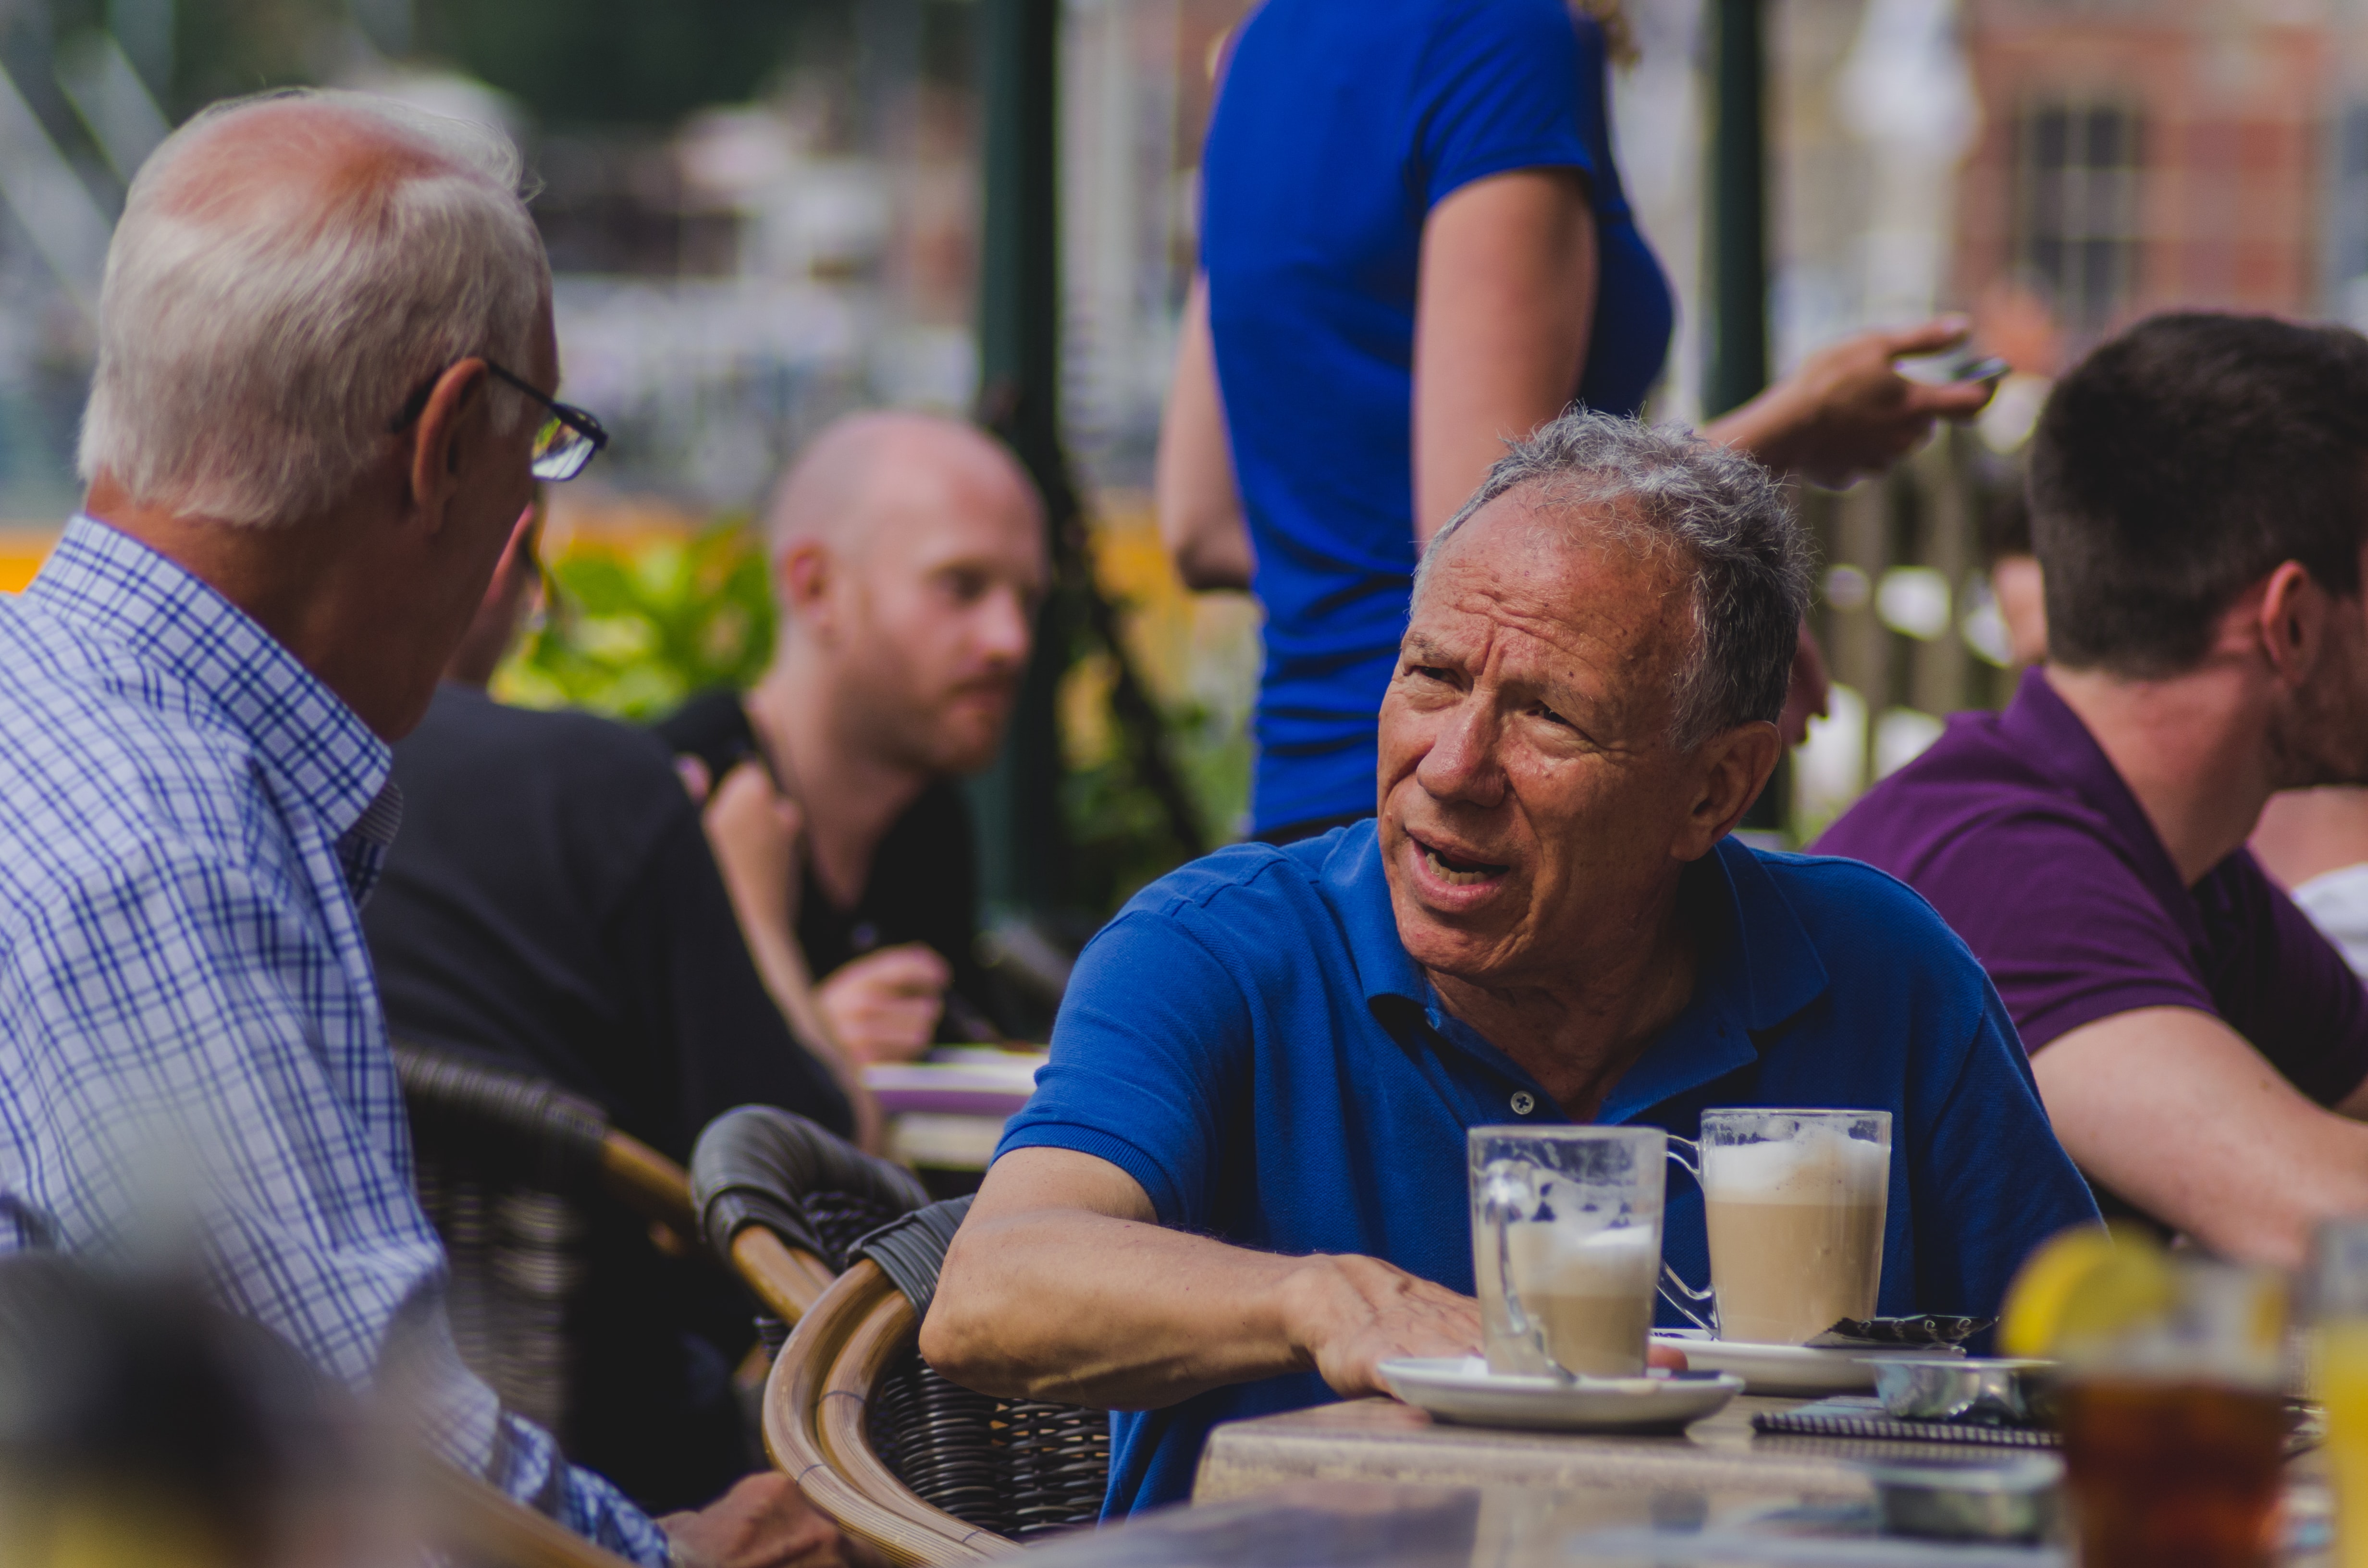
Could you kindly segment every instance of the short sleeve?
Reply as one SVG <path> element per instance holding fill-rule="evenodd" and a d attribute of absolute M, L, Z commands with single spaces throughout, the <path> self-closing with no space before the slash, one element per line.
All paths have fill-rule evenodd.
<path fill-rule="evenodd" d="M 1605 67 L 1600 30 L 1574 16 L 1560 0 L 1469 0 L 1448 10 L 1426 50 L 1418 83 L 1413 181 L 1427 209 L 1458 188 L 1489 176 L 1526 167 L 1573 167 L 1595 176 L 1599 153 L 1588 144 L 1584 128 L 1599 120 L 1592 109 L 1602 96 Z"/>
<path fill-rule="evenodd" d="M 2034 1052 L 2062 1035 L 2092 1021 L 2143 1006 L 2181 1006 L 2219 1015 L 2190 940 L 2130 865 L 2087 824 L 2040 808 L 1992 819 L 1950 840 L 1915 877 L 1914 883 L 1979 958 L 2013 1018 L 2025 1048 Z"/>
<path fill-rule="evenodd" d="M 1027 1107 L 1008 1124 L 996 1156 L 1019 1148 L 1057 1147 L 1094 1155 L 1123 1169 L 1144 1188 L 1161 1224 L 1193 1228 L 1206 1223 L 1220 1110 L 1252 1047 L 1250 1012 L 1240 980 L 1168 909 L 1130 909 L 1099 934 L 1080 957 L 1055 1023 L 1049 1062 Z"/>

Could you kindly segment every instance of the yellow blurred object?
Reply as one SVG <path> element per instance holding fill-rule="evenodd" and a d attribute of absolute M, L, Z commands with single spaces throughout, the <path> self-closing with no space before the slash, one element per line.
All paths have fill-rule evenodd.
<path fill-rule="evenodd" d="M 18 593 L 32 580 L 55 542 L 58 530 L 52 528 L 35 528 L 0 522 L 0 593 Z"/>
<path fill-rule="evenodd" d="M 2151 1238 L 2139 1233 L 2115 1235 L 2098 1228 L 2083 1227 L 2058 1233 L 2024 1262 L 2009 1289 L 1997 1338 L 2001 1356 L 2054 1359 L 2164 1319 L 2175 1302 L 2175 1284 L 2168 1256 Z"/>
<path fill-rule="evenodd" d="M 2333 1561 L 2341 1568 L 2368 1568 L 2368 1320 L 2346 1318 L 2322 1324 L 2317 1333 L 2317 1392 L 2326 1413 L 2325 1465 L 2336 1499 L 2336 1551 Z"/>
<path fill-rule="evenodd" d="M 7 1545 L 10 1568 L 234 1568 L 229 1555 L 191 1510 L 152 1499 L 78 1487 L 47 1497 L 47 1506 L 28 1506 L 16 1523 L 23 1528 L 0 1533 L 0 1544 Z"/>

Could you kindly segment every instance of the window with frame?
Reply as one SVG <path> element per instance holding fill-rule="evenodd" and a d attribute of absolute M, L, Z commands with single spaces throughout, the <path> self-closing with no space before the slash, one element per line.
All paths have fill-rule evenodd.
<path fill-rule="evenodd" d="M 2143 127 L 2140 115 L 2126 104 L 2092 100 L 2040 102 L 2025 106 L 2017 119 L 2014 192 L 2014 258 L 2019 272 L 2045 293 L 2061 323 L 2077 330 L 2101 330 L 2128 301 L 2135 286 L 2140 240 L 2139 185 L 2143 163 Z"/>

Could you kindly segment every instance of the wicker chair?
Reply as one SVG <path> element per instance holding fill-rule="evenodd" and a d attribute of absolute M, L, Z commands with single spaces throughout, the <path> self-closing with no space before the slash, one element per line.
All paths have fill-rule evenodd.
<path fill-rule="evenodd" d="M 418 1197 L 446 1245 L 450 1269 L 450 1312 L 454 1338 L 464 1361 L 494 1388 L 507 1407 L 554 1432 L 565 1434 L 580 1358 L 570 1337 L 570 1318 L 587 1277 L 586 1244 L 594 1206 L 614 1203 L 690 1246 L 698 1235 L 687 1175 L 666 1156 L 610 1127 L 600 1108 L 546 1082 L 491 1067 L 469 1058 L 398 1041 L 394 1052 L 412 1124 Z"/>
<path fill-rule="evenodd" d="M 711 1125 L 693 1153 L 692 1180 L 707 1242 L 796 1324 L 768 1378 L 763 1403 L 766 1446 L 816 1505 L 845 1530 L 905 1564 L 948 1564 L 1005 1554 L 1024 1541 L 1097 1518 L 1107 1485 L 1110 1432 L 1105 1413 L 1045 1402 L 999 1400 L 952 1385 L 918 1357 L 915 1343 L 947 1247 L 972 1201 L 968 1197 L 929 1206 L 908 1174 L 860 1153 L 808 1121 L 768 1108 L 741 1108 Z M 816 1271 L 837 1275 L 818 1295 L 810 1290 Z M 858 1222 L 901 1215 L 842 1241 Z"/>

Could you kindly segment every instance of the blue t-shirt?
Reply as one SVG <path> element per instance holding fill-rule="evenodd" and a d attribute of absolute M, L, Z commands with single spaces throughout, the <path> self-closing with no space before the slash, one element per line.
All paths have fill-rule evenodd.
<path fill-rule="evenodd" d="M 1464 184 L 1520 168 L 1568 167 L 1585 174 L 1598 231 L 1600 291 L 1577 398 L 1592 408 L 1633 415 L 1662 367 L 1674 317 L 1668 286 L 1631 217 L 1611 154 L 1605 47 L 1597 24 L 1552 0 L 1269 0 L 1241 28 L 1204 148 L 1203 265 L 1209 282 L 1212 332 L 1236 475 L 1258 559 L 1254 586 L 1267 615 L 1252 815 L 1259 830 L 1374 808 L 1376 715 L 1403 631 L 1416 556 L 1411 478 L 1411 372 L 1421 233 L 1429 208 Z"/>
<path fill-rule="evenodd" d="M 1081 1151 L 1117 1165 L 1143 1186 L 1161 1222 L 1269 1252 L 1372 1255 L 1463 1293 L 1474 1290 L 1464 1135 L 1471 1126 L 1566 1120 L 1536 1080 L 1440 1006 L 1398 939 L 1373 823 L 1289 846 L 1237 845 L 1179 869 L 1144 890 L 1087 947 L 1069 986 L 1035 1093 L 997 1151 L 1042 1145 Z M 1684 874 L 1680 907 L 1700 938 L 1700 974 L 1691 1005 L 1611 1090 L 1598 1119 L 1696 1135 L 1702 1108 L 1731 1104 L 1883 1109 L 1895 1118 L 1879 1311 L 1995 1313 L 2012 1271 L 2039 1241 L 2098 1213 L 2087 1186 L 2053 1135 L 2010 1021 L 1976 961 L 1922 900 L 1892 878 L 1855 862 L 1755 851 L 1730 838 Z M 1313 1371 L 1214 1390 L 1160 1411 L 1117 1414 L 1108 1510 L 1115 1515 L 1188 1495 L 1206 1430 L 1216 1422 L 1315 1404 L 1334 1397 Z M 1709 1277 L 1701 1191 L 1671 1169 L 1664 1255 L 1697 1286 Z"/>

